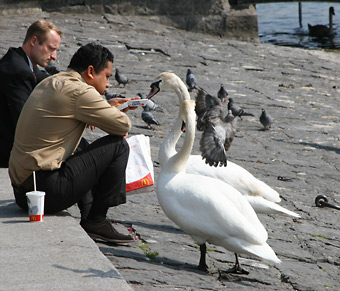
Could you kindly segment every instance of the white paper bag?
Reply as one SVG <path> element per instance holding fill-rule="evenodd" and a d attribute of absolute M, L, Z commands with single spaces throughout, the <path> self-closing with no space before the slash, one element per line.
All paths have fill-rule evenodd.
<path fill-rule="evenodd" d="M 154 183 L 154 172 L 152 158 L 151 160 L 150 142 L 149 138 L 144 135 L 135 135 L 126 139 L 130 147 L 130 152 L 126 172 L 126 192 L 130 191 L 153 185 Z"/>

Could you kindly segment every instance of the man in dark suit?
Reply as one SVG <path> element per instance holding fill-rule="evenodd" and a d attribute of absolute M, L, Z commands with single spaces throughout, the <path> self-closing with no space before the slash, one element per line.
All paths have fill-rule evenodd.
<path fill-rule="evenodd" d="M 0 167 L 8 167 L 8 163 L 10 154 L 13 144 L 16 125 L 21 111 L 26 101 L 36 85 L 49 75 L 45 70 L 39 70 L 38 65 L 44 68 L 48 67 L 51 60 L 56 60 L 57 56 L 57 49 L 59 48 L 62 32 L 54 25 L 47 21 L 41 20 L 33 23 L 28 29 L 25 38 L 21 47 L 17 48 L 9 48 L 8 52 L 0 59 L 0 157 Z"/>

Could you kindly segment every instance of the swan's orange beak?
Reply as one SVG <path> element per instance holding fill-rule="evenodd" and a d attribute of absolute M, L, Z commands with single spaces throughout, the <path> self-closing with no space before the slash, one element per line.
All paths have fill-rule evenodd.
<path fill-rule="evenodd" d="M 184 132 L 186 131 L 186 124 L 183 120 L 182 122 L 181 131 Z"/>

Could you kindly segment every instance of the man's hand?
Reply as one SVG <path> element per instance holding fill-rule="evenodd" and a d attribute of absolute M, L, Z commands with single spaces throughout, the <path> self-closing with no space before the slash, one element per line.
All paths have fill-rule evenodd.
<path fill-rule="evenodd" d="M 134 100 L 141 99 L 138 95 L 137 97 L 125 98 L 113 98 L 107 101 L 111 106 L 115 106 L 116 107 L 123 103 L 128 101 L 130 100 Z M 128 107 L 123 109 L 122 112 L 127 112 L 129 110 L 133 110 L 137 108 L 138 108 L 138 106 L 130 107 L 130 106 Z"/>
<path fill-rule="evenodd" d="M 124 98 L 116 97 L 118 98 L 113 98 L 107 101 L 110 105 L 116 107 L 125 102 L 130 98 Z"/>

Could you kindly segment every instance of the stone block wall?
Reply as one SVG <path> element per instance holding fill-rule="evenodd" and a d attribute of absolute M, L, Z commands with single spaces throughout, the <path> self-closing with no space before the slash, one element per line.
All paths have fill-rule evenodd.
<path fill-rule="evenodd" d="M 220 36 L 226 38 L 236 39 L 250 41 L 258 41 L 258 34 L 257 13 L 254 5 L 231 5 L 228 0 L 0 0 L 0 14 L 21 13 L 40 11 L 47 11 L 51 12 L 56 11 L 64 13 L 106 13 L 133 16 L 152 16 L 152 18 L 160 23 L 191 31 L 200 32 Z"/>

